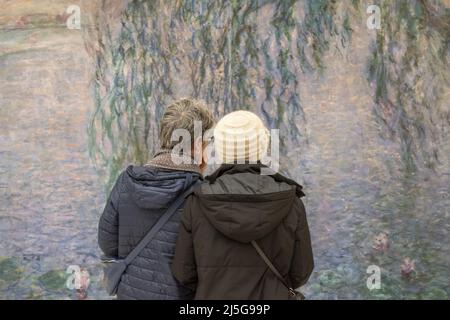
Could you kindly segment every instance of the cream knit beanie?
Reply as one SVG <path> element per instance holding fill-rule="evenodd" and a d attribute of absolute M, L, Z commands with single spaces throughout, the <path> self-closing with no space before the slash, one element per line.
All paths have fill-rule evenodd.
<path fill-rule="evenodd" d="M 219 120 L 214 130 L 214 134 L 215 156 L 217 160 L 223 163 L 244 163 L 247 161 L 250 163 L 255 163 L 268 153 L 267 152 L 269 141 L 269 136 L 268 131 L 259 117 L 255 114 L 248 111 L 240 110 L 228 114 Z"/>

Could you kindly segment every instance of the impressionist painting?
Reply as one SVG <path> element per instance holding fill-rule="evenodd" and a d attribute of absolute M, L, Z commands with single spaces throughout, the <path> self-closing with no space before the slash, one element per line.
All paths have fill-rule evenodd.
<path fill-rule="evenodd" d="M 188 0 L 0 0 L 0 299 L 111 299 L 104 289 L 96 228 L 106 200 L 117 175 L 130 164 L 146 164 L 158 146 L 158 124 L 165 106 L 173 100 L 188 96 L 204 100 L 218 118 L 234 110 L 243 109 L 257 113 L 269 129 L 279 129 L 280 171 L 302 184 L 316 267 L 302 291 L 307 299 L 432 299 L 450 299 L 450 0 Z"/>

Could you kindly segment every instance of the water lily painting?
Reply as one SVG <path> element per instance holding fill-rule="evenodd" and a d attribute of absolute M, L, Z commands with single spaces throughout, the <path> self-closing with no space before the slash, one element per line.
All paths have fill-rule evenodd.
<path fill-rule="evenodd" d="M 308 300 L 358 299 L 449 300 L 450 291 L 450 0 L 185 0 L 0 0 L 0 299 L 111 299 L 104 287 L 98 240 L 98 222 L 117 177 L 129 164 L 146 165 L 158 149 L 159 123 L 166 105 L 179 98 L 190 97 L 203 100 L 217 120 L 234 110 L 248 110 L 259 116 L 267 128 L 279 130 L 279 172 L 302 184 L 314 258 L 314 270 L 301 291 Z"/>

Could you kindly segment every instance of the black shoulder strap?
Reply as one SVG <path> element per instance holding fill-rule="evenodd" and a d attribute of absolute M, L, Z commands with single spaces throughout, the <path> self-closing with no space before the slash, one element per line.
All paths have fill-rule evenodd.
<path fill-rule="evenodd" d="M 251 241 L 252 246 L 256 249 L 257 252 L 269 268 L 274 274 L 283 284 L 289 291 L 291 295 L 295 296 L 296 294 L 295 290 L 289 286 L 289 285 L 285 279 L 279 272 L 257 243 L 255 242 L 257 241 Z"/>
<path fill-rule="evenodd" d="M 184 192 L 171 204 L 167 210 L 159 219 L 149 231 L 146 235 L 138 244 L 128 255 L 124 260 L 126 265 L 130 264 L 147 245 L 154 237 L 157 233 L 173 215 L 176 211 L 183 203 L 186 197 L 193 193 L 196 187 L 201 183 L 198 179 L 197 181 Z"/>

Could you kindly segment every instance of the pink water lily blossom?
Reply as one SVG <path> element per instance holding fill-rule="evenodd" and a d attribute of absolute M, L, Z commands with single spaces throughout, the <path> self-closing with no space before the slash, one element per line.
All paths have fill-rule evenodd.
<path fill-rule="evenodd" d="M 400 267 L 402 276 L 406 277 L 410 277 L 411 275 L 415 270 L 415 261 L 408 257 L 406 257 Z"/>
<path fill-rule="evenodd" d="M 384 252 L 388 250 L 389 246 L 389 238 L 387 233 L 383 232 L 380 233 L 374 237 L 372 244 L 372 247 L 375 251 L 380 252 Z"/>

